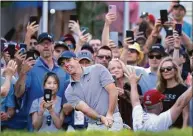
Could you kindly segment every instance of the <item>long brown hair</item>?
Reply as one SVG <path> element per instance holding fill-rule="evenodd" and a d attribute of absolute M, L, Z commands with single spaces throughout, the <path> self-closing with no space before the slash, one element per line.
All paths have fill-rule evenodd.
<path fill-rule="evenodd" d="M 167 82 L 163 77 L 161 71 L 160 73 L 161 66 L 162 68 L 163 63 L 168 61 L 172 63 L 174 68 L 175 68 L 176 72 L 175 73 L 175 78 L 176 82 L 180 84 L 184 84 L 183 81 L 182 76 L 181 78 L 181 73 L 179 67 L 175 61 L 170 57 L 167 57 L 163 59 L 160 64 L 158 70 L 157 75 L 158 73 L 157 86 L 156 85 L 157 90 L 161 91 L 159 92 L 164 92 L 166 88 L 167 84 Z"/>

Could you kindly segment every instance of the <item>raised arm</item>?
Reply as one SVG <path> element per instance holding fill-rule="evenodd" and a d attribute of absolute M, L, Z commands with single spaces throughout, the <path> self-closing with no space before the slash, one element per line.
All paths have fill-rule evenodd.
<path fill-rule="evenodd" d="M 35 60 L 32 60 L 31 56 L 30 58 L 29 58 L 23 62 L 22 66 L 21 71 L 19 74 L 19 78 L 16 83 L 15 86 L 15 95 L 18 99 L 19 98 L 23 95 L 25 91 L 25 87 L 26 75 L 27 73 L 32 67 L 35 63 Z"/>
<path fill-rule="evenodd" d="M 172 106 L 170 110 L 172 120 L 173 124 L 182 112 L 185 107 L 189 104 L 189 102 L 193 96 L 193 92 L 192 87 L 193 86 L 189 87 L 187 91 L 186 91 L 177 99 L 176 103 Z"/>
<path fill-rule="evenodd" d="M 6 68 L 3 73 L 5 77 L 5 81 L 3 85 L 1 87 L 0 96 L 5 97 L 6 97 L 10 89 L 12 76 L 15 74 L 17 67 L 17 65 L 15 61 L 11 60 L 8 62 L 8 64 Z"/>
<path fill-rule="evenodd" d="M 109 44 L 109 38 L 110 26 L 112 23 L 112 22 L 116 20 L 116 15 L 112 13 L 107 13 L 105 17 L 105 22 L 102 34 L 102 45 L 104 45 L 108 46 Z"/>

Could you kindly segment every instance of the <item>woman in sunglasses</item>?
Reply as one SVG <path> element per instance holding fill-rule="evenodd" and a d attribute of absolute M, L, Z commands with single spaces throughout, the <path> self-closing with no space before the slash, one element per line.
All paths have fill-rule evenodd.
<path fill-rule="evenodd" d="M 34 100 L 31 107 L 30 112 L 30 113 L 32 117 L 32 124 L 34 129 L 40 132 L 41 131 L 56 131 L 60 129 L 62 125 L 64 118 L 64 116 L 63 111 L 61 107 L 62 103 L 62 98 L 61 98 L 58 96 L 56 94 L 58 90 L 59 84 L 59 80 L 56 74 L 51 72 L 48 72 L 45 76 L 43 84 L 44 88 L 44 97 L 39 98 Z"/>
<path fill-rule="evenodd" d="M 181 76 L 181 72 L 178 65 L 176 63 L 171 57 L 167 57 L 163 59 L 158 69 L 158 77 L 157 86 L 157 90 L 161 91 L 162 93 L 166 95 L 166 97 L 164 101 L 163 102 L 163 112 L 168 110 L 169 109 L 174 105 L 176 101 L 187 89 L 188 88 L 184 85 L 183 80 Z M 188 125 L 188 114 L 189 110 L 187 105 L 183 110 L 183 112 L 178 118 L 172 126 L 172 127 L 176 127 L 180 128 L 185 127 Z"/>
<path fill-rule="evenodd" d="M 132 127 L 132 108 L 130 100 L 130 91 L 131 89 L 130 84 L 128 80 L 127 73 L 128 73 L 125 65 L 121 60 L 117 59 L 112 59 L 109 63 L 109 64 L 108 68 L 111 74 L 112 74 L 115 81 L 115 84 L 117 88 L 119 96 L 118 99 L 118 104 L 119 110 L 121 114 L 121 116 L 125 124 L 130 125 L 128 126 Z M 139 85 L 138 86 L 138 91 L 139 95 L 142 95 L 141 89 Z"/>

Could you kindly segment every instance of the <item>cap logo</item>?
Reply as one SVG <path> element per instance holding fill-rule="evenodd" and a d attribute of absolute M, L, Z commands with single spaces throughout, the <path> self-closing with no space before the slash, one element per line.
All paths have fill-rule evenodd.
<path fill-rule="evenodd" d="M 150 95 L 146 96 L 147 101 L 150 101 L 150 96 L 148 96 Z"/>
<path fill-rule="evenodd" d="M 160 49 L 160 47 L 158 46 L 153 46 L 152 49 Z"/>
<path fill-rule="evenodd" d="M 48 36 L 49 38 L 53 38 L 49 35 Z"/>

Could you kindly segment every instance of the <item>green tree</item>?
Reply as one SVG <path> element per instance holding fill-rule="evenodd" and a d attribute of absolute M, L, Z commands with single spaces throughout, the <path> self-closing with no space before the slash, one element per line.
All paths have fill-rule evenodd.
<path fill-rule="evenodd" d="M 102 31 L 104 24 L 104 19 L 103 21 L 102 16 L 106 11 L 107 13 L 107 5 L 103 2 L 99 2 L 95 1 L 91 2 L 82 1 L 78 1 L 77 3 L 76 1 L 76 11 L 79 18 L 80 25 L 83 26 L 88 27 L 91 34 L 96 37 L 99 38 L 101 38 Z"/>

